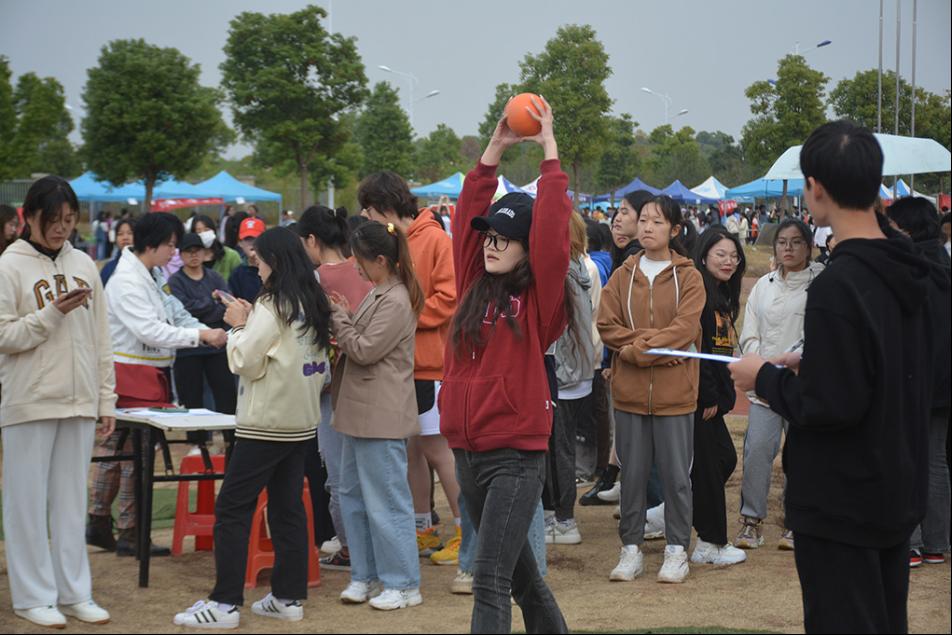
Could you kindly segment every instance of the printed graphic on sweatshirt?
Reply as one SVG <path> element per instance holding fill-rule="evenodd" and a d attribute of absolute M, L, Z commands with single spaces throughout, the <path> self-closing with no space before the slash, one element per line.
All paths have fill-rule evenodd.
<path fill-rule="evenodd" d="M 53 285 L 47 279 L 40 279 L 34 285 L 33 289 L 38 309 L 43 309 L 48 304 L 54 303 L 58 297 L 69 292 L 67 277 L 62 274 L 54 274 Z M 74 288 L 91 288 L 91 285 L 85 280 L 77 276 L 73 276 Z M 83 308 L 89 309 L 89 299 L 87 298 L 83 304 Z"/>
<path fill-rule="evenodd" d="M 495 308 L 492 304 L 488 305 L 483 320 L 483 324 L 492 325 L 500 318 L 506 319 L 510 318 L 517 319 L 521 311 L 521 298 L 514 296 L 510 296 L 510 304 L 508 308 L 499 312 L 499 315 L 494 317 Z"/>
<path fill-rule="evenodd" d="M 737 344 L 737 337 L 731 317 L 723 312 L 715 311 L 715 329 L 713 339 L 712 353 L 720 355 L 733 356 L 735 348 Z"/>

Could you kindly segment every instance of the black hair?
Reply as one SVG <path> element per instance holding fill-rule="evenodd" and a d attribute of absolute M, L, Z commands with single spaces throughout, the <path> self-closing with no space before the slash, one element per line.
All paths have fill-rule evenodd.
<path fill-rule="evenodd" d="M 302 239 L 312 235 L 324 245 L 331 248 L 336 248 L 347 252 L 349 231 L 345 207 L 334 210 L 322 205 L 308 207 L 302 214 L 294 227 Z"/>
<path fill-rule="evenodd" d="M 0 204 L 0 254 L 4 251 L 8 245 L 4 230 L 5 225 L 12 220 L 19 219 L 16 209 L 10 205 Z M 16 236 L 14 236 L 13 241 L 16 241 Z"/>
<path fill-rule="evenodd" d="M 670 197 L 665 195 L 658 195 L 648 199 L 638 212 L 639 217 L 645 206 L 649 203 L 657 205 L 664 219 L 669 222 L 672 228 L 679 226 L 683 227 L 685 223 L 681 211 L 680 205 Z M 683 256 L 688 256 L 689 253 L 684 246 L 681 240 L 681 233 L 669 239 L 669 248 Z"/>
<path fill-rule="evenodd" d="M 780 223 L 773 237 L 772 249 L 775 259 L 777 254 L 776 246 L 781 232 L 790 227 L 795 227 L 801 235 L 807 247 L 807 263 L 811 263 L 814 242 L 813 237 L 813 233 L 809 227 L 803 221 L 793 217 L 785 217 Z"/>
<path fill-rule="evenodd" d="M 941 227 L 936 207 L 929 200 L 919 197 L 908 196 L 897 199 L 885 211 L 888 218 L 892 221 L 915 242 L 921 242 L 941 238 Z"/>
<path fill-rule="evenodd" d="M 198 233 L 196 229 L 196 224 L 200 222 L 208 229 L 216 233 L 211 247 L 212 253 L 211 264 L 217 263 L 223 259 L 225 254 L 224 247 L 217 236 L 217 226 L 213 219 L 206 215 L 197 215 L 192 219 L 191 233 Z"/>
<path fill-rule="evenodd" d="M 138 254 L 142 254 L 149 248 L 156 248 L 167 243 L 175 236 L 176 244 L 180 244 L 184 233 L 184 225 L 176 215 L 165 212 L 152 212 L 145 215 L 137 221 L 134 227 L 134 239 L 133 250 Z"/>
<path fill-rule="evenodd" d="M 350 235 L 350 246 L 354 256 L 371 262 L 381 255 L 387 260 L 391 272 L 400 278 L 407 290 L 414 313 L 418 316 L 422 310 L 425 300 L 423 292 L 415 273 L 406 237 L 403 232 L 392 224 L 384 225 L 378 222 L 369 222 L 362 225 Z"/>
<path fill-rule="evenodd" d="M 645 204 L 654 198 L 651 193 L 644 190 L 637 190 L 626 194 L 623 198 L 631 206 L 635 213 L 637 218 Z M 613 264 L 612 270 L 617 269 L 623 261 L 626 253 L 634 246 L 640 249 L 640 245 L 636 235 L 624 248 L 620 248 L 615 244 L 613 236 L 610 241 L 611 249 L 610 251 Z M 615 218 L 620 212 L 620 208 L 613 208 L 616 210 L 612 215 L 610 221 L 613 226 Z M 609 227 L 609 234 L 611 237 L 611 230 Z"/>
<path fill-rule="evenodd" d="M 742 244 L 738 238 L 721 227 L 714 227 L 699 235 L 694 253 L 693 260 L 704 281 L 708 307 L 715 311 L 726 313 L 730 316 L 732 322 L 736 322 L 740 309 L 740 300 L 742 280 L 746 270 L 746 259 Z M 727 282 L 723 282 L 715 278 L 707 268 L 706 261 L 709 253 L 714 246 L 725 239 L 733 243 L 737 251 L 739 258 L 737 269 Z"/>
<path fill-rule="evenodd" d="M 430 209 L 430 211 L 434 219 L 440 224 L 441 228 L 445 231 L 446 227 L 441 215 L 438 211 Z"/>
<path fill-rule="evenodd" d="M 31 234 L 30 226 L 26 221 L 39 215 L 41 230 L 44 234 L 49 226 L 61 218 L 64 204 L 73 212 L 79 214 L 79 202 L 76 195 L 68 181 L 58 176 L 50 175 L 39 179 L 32 184 L 27 193 L 22 206 L 23 211 L 24 227 L 21 237 L 26 240 L 30 240 Z"/>
<path fill-rule="evenodd" d="M 242 222 L 250 216 L 245 211 L 237 211 L 228 218 L 225 230 L 225 245 L 236 249 L 238 242 L 238 238 Z"/>
<path fill-rule="evenodd" d="M 128 217 L 126 218 L 122 218 L 118 220 L 113 228 L 113 229 L 117 237 L 119 232 L 124 226 L 128 225 L 133 232 L 134 233 L 136 222 L 133 218 Z"/>
<path fill-rule="evenodd" d="M 882 181 L 883 153 L 877 140 L 869 130 L 845 120 L 839 120 L 822 125 L 813 131 L 802 147 L 799 158 L 801 170 L 805 180 L 805 187 L 810 188 L 810 177 L 822 184 L 834 202 L 842 208 L 864 210 L 872 206 L 877 199 Z"/>
<path fill-rule="evenodd" d="M 391 171 L 380 171 L 368 175 L 359 183 L 357 196 L 360 206 L 365 209 L 373 206 L 378 212 L 392 211 L 400 218 L 415 218 L 418 212 L 417 199 L 410 191 L 404 179 L 396 173 Z"/>
<path fill-rule="evenodd" d="M 939 224 L 941 230 L 941 226 L 948 224 L 952 221 L 952 212 L 945 212 L 942 216 Z"/>
<path fill-rule="evenodd" d="M 604 235 L 599 228 L 603 224 L 590 220 L 586 220 L 586 232 L 589 248 L 589 252 L 593 252 L 604 251 Z"/>
<path fill-rule="evenodd" d="M 330 346 L 331 334 L 330 303 L 324 291 L 313 274 L 313 267 L 298 236 L 287 228 L 275 227 L 264 231 L 255 241 L 255 251 L 258 257 L 270 267 L 272 272 L 261 288 L 257 299 L 267 298 L 271 300 L 279 320 L 292 327 L 299 320 L 304 323 L 300 328 L 302 334 L 310 332 L 314 343 L 325 348 Z"/>
<path fill-rule="evenodd" d="M 634 209 L 636 213 L 640 213 L 641 208 L 655 196 L 645 190 L 635 190 L 624 195 L 624 200 Z"/>
<path fill-rule="evenodd" d="M 367 218 L 360 215 L 347 216 L 348 235 L 352 234 L 358 228 L 365 223 L 370 222 Z"/>
<path fill-rule="evenodd" d="M 689 219 L 685 219 L 681 225 L 681 233 L 679 237 L 680 241 L 684 248 L 686 253 L 690 255 L 694 251 L 699 235 L 693 223 Z"/>

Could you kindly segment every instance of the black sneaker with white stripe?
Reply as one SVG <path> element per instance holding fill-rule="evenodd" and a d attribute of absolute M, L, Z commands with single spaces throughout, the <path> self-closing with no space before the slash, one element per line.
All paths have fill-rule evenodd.
<path fill-rule="evenodd" d="M 280 600 L 276 598 L 269 592 L 264 598 L 252 604 L 252 612 L 257 615 L 287 621 L 299 621 L 303 619 L 303 608 L 300 602 L 296 600 Z"/>
<path fill-rule="evenodd" d="M 227 611 L 223 610 L 217 602 L 200 600 L 184 612 L 176 614 L 173 620 L 174 625 L 196 628 L 211 629 L 234 629 L 239 626 L 240 614 L 237 606 L 233 606 Z"/>

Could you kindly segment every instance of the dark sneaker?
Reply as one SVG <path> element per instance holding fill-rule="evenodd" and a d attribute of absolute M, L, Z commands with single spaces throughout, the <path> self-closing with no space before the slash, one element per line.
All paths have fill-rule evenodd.
<path fill-rule="evenodd" d="M 910 568 L 917 568 L 921 566 L 923 561 L 922 555 L 919 550 L 915 549 L 910 550 L 909 564 Z"/>
<path fill-rule="evenodd" d="M 89 514 L 88 517 L 85 536 L 87 545 L 98 547 L 107 551 L 115 551 L 117 546 L 117 542 L 112 530 L 113 520 L 111 516 L 105 516 Z"/>
<path fill-rule="evenodd" d="M 930 564 L 944 564 L 945 558 L 943 553 L 934 553 L 922 552 L 922 559 L 925 563 Z"/>
<path fill-rule="evenodd" d="M 597 505 L 609 505 L 613 503 L 601 499 L 597 496 L 601 492 L 611 490 L 615 483 L 616 472 L 612 471 L 606 470 L 599 478 L 590 490 L 588 491 L 579 498 L 579 504 L 584 506 Z"/>
<path fill-rule="evenodd" d="M 136 557 L 138 552 L 137 548 L 136 529 L 122 530 L 116 543 L 116 555 L 122 557 Z M 150 557 L 163 557 L 170 556 L 171 552 L 169 548 L 159 546 L 154 543 L 150 544 Z"/>
<path fill-rule="evenodd" d="M 343 555 L 341 551 L 339 551 L 334 554 L 320 558 L 320 565 L 322 569 L 333 570 L 350 571 L 351 566 L 349 557 Z"/>

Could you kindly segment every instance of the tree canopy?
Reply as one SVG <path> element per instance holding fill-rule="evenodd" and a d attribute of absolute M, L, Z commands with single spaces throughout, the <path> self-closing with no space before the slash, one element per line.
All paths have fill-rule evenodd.
<path fill-rule="evenodd" d="M 362 112 L 356 119 L 355 136 L 362 152 L 360 167 L 360 176 L 383 170 L 391 170 L 406 177 L 410 176 L 413 169 L 413 156 L 414 150 L 411 126 L 407 115 L 400 105 L 398 92 L 385 82 L 375 84 Z"/>

